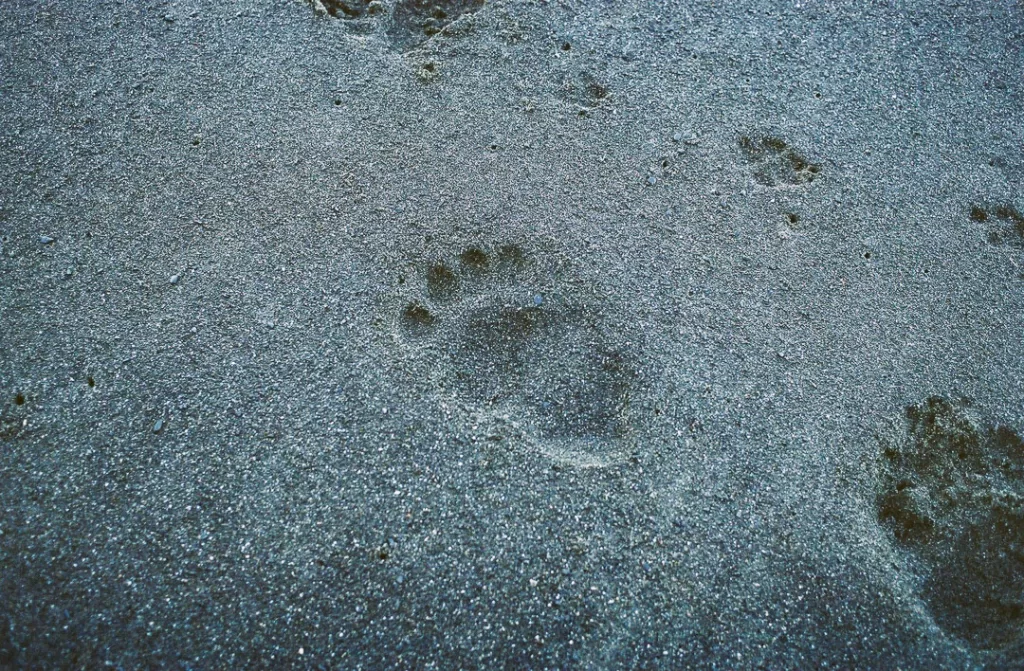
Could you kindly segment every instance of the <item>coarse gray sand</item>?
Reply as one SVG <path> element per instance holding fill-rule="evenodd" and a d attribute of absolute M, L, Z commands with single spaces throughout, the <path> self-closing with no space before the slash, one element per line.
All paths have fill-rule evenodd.
<path fill-rule="evenodd" d="M 1024 9 L 1019 2 L 728 2 L 487 0 L 231 0 L 5 0 L 0 14 L 0 667 L 37 669 L 555 669 L 1024 668 Z"/>

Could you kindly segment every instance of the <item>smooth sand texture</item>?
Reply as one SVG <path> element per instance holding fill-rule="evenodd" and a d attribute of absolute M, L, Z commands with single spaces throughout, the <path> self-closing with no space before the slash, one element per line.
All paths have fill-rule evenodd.
<path fill-rule="evenodd" d="M 138 2 L 5 0 L 0 11 L 0 665 L 8 668 L 333 669 L 1024 668 L 1024 177 L 1024 12 L 1018 2 L 550 2 L 522 0 L 395 2 L 259 0 Z"/>

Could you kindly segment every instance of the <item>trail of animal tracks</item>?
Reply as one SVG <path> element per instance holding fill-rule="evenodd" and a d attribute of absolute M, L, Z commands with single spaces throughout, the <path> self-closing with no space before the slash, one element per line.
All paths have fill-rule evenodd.
<path fill-rule="evenodd" d="M 0 6 L 0 668 L 341 669 L 1020 668 L 1024 653 L 1024 349 L 1024 233 L 1021 9 L 1011 3 L 601 2 L 502 0 L 281 0 L 96 2 L 12 0 Z"/>

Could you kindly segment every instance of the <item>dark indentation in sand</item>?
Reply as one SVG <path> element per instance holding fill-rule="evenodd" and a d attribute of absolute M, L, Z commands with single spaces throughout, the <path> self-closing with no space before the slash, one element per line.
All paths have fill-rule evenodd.
<path fill-rule="evenodd" d="M 435 81 L 439 75 L 439 63 L 431 60 L 419 64 L 416 69 L 416 74 L 422 83 L 429 83 Z"/>
<path fill-rule="evenodd" d="M 531 338 L 535 338 L 550 326 L 550 314 L 536 307 L 499 305 L 474 311 L 467 314 L 462 328 L 450 350 L 454 378 L 462 390 L 478 401 L 490 403 L 507 398 L 510 392 L 520 387 L 524 368 L 529 361 L 527 349 Z"/>
<path fill-rule="evenodd" d="M 334 18 L 340 19 L 359 32 L 373 31 L 377 25 L 385 24 L 387 36 L 396 49 L 407 51 L 416 48 L 442 32 L 451 33 L 456 29 L 451 25 L 464 15 L 477 11 L 485 4 L 485 0 L 399 0 L 394 5 L 390 17 L 376 22 L 372 18 L 386 15 L 385 3 L 380 0 L 307 0 L 315 9 Z M 424 74 L 429 78 L 432 71 Z"/>
<path fill-rule="evenodd" d="M 969 416 L 965 405 L 936 396 L 906 409 L 905 436 L 884 446 L 877 504 L 879 520 L 891 530 L 899 547 L 916 556 L 926 572 L 922 596 L 940 627 L 979 650 L 993 650 L 1024 643 L 1024 442 L 1010 426 L 981 427 Z"/>
<path fill-rule="evenodd" d="M 496 306 L 483 309 L 471 315 L 461 336 L 452 351 L 452 363 L 460 387 L 479 402 L 489 403 L 510 400 L 523 408 L 543 435 L 554 438 L 591 439 L 621 438 L 627 434 L 630 394 L 636 378 L 635 368 L 627 352 L 615 346 L 588 309 L 566 306 Z"/>
<path fill-rule="evenodd" d="M 28 400 L 24 393 L 18 392 L 0 407 L 0 440 L 11 440 L 22 434 L 25 427 L 25 421 L 28 416 L 29 409 Z"/>
<path fill-rule="evenodd" d="M 422 335 L 428 332 L 434 326 L 436 319 L 427 307 L 418 301 L 413 301 L 406 306 L 402 313 L 402 324 L 409 333 L 413 335 Z"/>
<path fill-rule="evenodd" d="M 459 256 L 460 267 L 465 273 L 476 274 L 485 272 L 488 268 L 490 263 L 488 254 L 477 247 L 470 247 L 463 251 Z"/>
<path fill-rule="evenodd" d="M 971 207 L 969 215 L 971 220 L 981 223 L 989 222 L 990 227 L 988 233 L 988 241 L 995 245 L 1009 244 L 1020 247 L 1024 247 L 1024 215 L 1012 205 L 1004 204 L 990 207 L 975 205 Z"/>
<path fill-rule="evenodd" d="M 383 6 L 379 1 L 371 0 L 314 0 L 315 5 L 317 1 L 326 13 L 333 17 L 350 20 L 359 19 L 381 13 Z"/>
<path fill-rule="evenodd" d="M 432 299 L 439 300 L 445 300 L 453 297 L 458 288 L 458 279 L 452 269 L 442 262 L 438 262 L 431 266 L 426 273 L 426 282 L 428 294 Z"/>
<path fill-rule="evenodd" d="M 561 295 L 557 300 L 544 296 L 540 287 L 559 280 L 537 270 L 521 246 L 507 243 L 491 253 L 480 247 L 467 247 L 458 254 L 459 268 L 457 274 L 440 262 L 427 270 L 427 288 L 442 286 L 445 298 L 452 301 L 436 339 L 446 352 L 445 383 L 450 390 L 481 407 L 499 408 L 518 424 L 526 426 L 540 438 L 572 443 L 571 449 L 607 454 L 615 450 L 615 442 L 631 433 L 630 404 L 639 379 L 634 341 L 616 332 L 590 300 Z M 430 314 L 424 303 L 409 303 L 402 320 L 407 322 L 411 306 Z"/>
<path fill-rule="evenodd" d="M 502 266 L 505 270 L 509 270 L 513 271 L 523 267 L 526 262 L 526 256 L 523 250 L 519 245 L 511 244 L 507 244 L 500 247 L 497 252 L 497 259 L 499 266 Z"/>
<path fill-rule="evenodd" d="M 388 34 L 395 45 L 401 49 L 407 50 L 418 46 L 444 30 L 452 23 L 464 15 L 477 11 L 485 4 L 483 0 L 399 0 L 394 10 Z"/>
<path fill-rule="evenodd" d="M 634 366 L 623 351 L 606 345 L 597 345 L 586 349 L 570 352 L 565 360 L 542 370 L 530 390 L 540 401 L 541 427 L 548 435 L 584 439 L 591 437 L 622 438 L 630 431 L 628 421 L 632 389 L 636 378 Z"/>
<path fill-rule="evenodd" d="M 812 222 L 806 220 L 799 214 L 795 212 L 786 212 L 784 216 L 784 224 L 787 229 L 794 232 L 805 232 L 811 230 L 813 226 Z"/>
<path fill-rule="evenodd" d="M 758 139 L 744 136 L 739 139 L 739 145 L 748 161 L 754 166 L 754 176 L 757 181 L 767 186 L 810 184 L 820 175 L 820 166 L 809 161 L 785 141 L 773 136 L 764 136 Z"/>
<path fill-rule="evenodd" d="M 567 103 L 581 109 L 585 112 L 601 105 L 611 97 L 611 90 L 608 85 L 589 72 L 582 72 L 576 76 L 566 80 L 563 85 L 563 97 Z"/>
<path fill-rule="evenodd" d="M 940 626 L 983 649 L 999 648 L 1018 641 L 1024 621 L 1024 514 L 1018 501 L 1016 506 L 998 505 L 978 523 L 969 525 L 953 542 L 952 549 L 936 566 L 924 585 L 924 596 L 930 603 L 942 605 L 934 610 L 935 619 Z"/>

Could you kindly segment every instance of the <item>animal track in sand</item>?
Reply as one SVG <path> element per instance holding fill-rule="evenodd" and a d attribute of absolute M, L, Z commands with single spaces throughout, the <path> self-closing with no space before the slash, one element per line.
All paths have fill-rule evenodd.
<path fill-rule="evenodd" d="M 467 14 L 475 12 L 484 5 L 484 0 L 399 0 L 394 10 L 388 34 L 394 44 L 403 50 L 409 50 L 424 43 L 443 31 L 451 24 Z"/>
<path fill-rule="evenodd" d="M 924 570 L 922 594 L 938 626 L 980 651 L 995 651 L 1024 644 L 1024 443 L 1016 432 L 1006 425 L 982 426 L 969 414 L 968 405 L 934 396 L 919 404 L 907 406 L 902 434 L 891 440 L 884 440 L 876 503 L 879 521 L 892 532 L 897 547 L 916 558 L 916 564 Z"/>
<path fill-rule="evenodd" d="M 372 30 L 374 25 L 383 22 L 387 36 L 393 45 L 401 51 L 409 51 L 423 44 L 447 29 L 465 15 L 475 12 L 484 5 L 484 0 L 397 0 L 389 17 L 385 3 L 380 0 L 307 0 L 317 12 L 345 21 L 350 25 L 361 27 L 365 30 Z M 382 17 L 382 22 L 369 21 L 373 17 Z"/>
<path fill-rule="evenodd" d="M 640 381 L 637 342 L 608 320 L 601 301 L 560 278 L 561 271 L 542 267 L 518 245 L 508 244 L 493 250 L 468 245 L 447 259 L 440 259 L 423 268 L 422 295 L 406 302 L 397 321 L 408 342 L 439 351 L 440 387 L 524 437 L 548 456 L 578 465 L 604 465 L 624 459 L 637 425 L 630 406 Z"/>
<path fill-rule="evenodd" d="M 758 139 L 744 136 L 739 139 L 739 145 L 747 160 L 754 168 L 754 178 L 763 185 L 773 187 L 785 185 L 800 185 L 812 183 L 820 175 L 820 165 L 812 163 L 782 139 L 771 136 L 764 136 Z"/>
<path fill-rule="evenodd" d="M 24 431 L 29 411 L 28 400 L 24 393 L 19 392 L 12 395 L 9 401 L 5 398 L 0 403 L 0 441 L 14 440 Z"/>
<path fill-rule="evenodd" d="M 608 85 L 587 71 L 583 71 L 565 80 L 561 92 L 563 100 L 569 105 L 576 108 L 582 117 L 591 111 L 604 105 L 611 98 L 611 91 Z"/>
<path fill-rule="evenodd" d="M 992 207 L 972 206 L 969 216 L 973 221 L 989 223 L 988 239 L 991 244 L 998 245 L 1008 244 L 1019 247 L 1024 247 L 1024 215 L 1011 205 L 1004 204 Z"/>
<path fill-rule="evenodd" d="M 358 20 L 368 16 L 379 14 L 383 11 L 383 4 L 378 0 L 311 0 L 315 8 L 333 17 L 348 20 Z"/>

